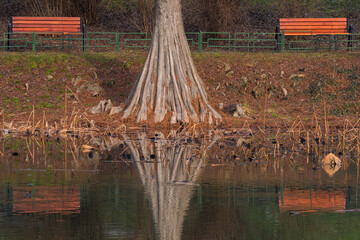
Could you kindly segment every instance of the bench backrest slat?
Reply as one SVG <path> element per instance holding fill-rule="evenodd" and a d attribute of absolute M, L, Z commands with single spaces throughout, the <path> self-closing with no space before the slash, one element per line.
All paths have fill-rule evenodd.
<path fill-rule="evenodd" d="M 17 33 L 26 32 L 49 33 L 81 33 L 81 17 L 12 17 L 12 31 Z"/>
<path fill-rule="evenodd" d="M 311 35 L 328 34 L 332 35 L 339 34 L 348 34 L 348 25 L 347 18 L 279 18 L 279 26 L 280 32 L 284 31 L 285 35 Z"/>

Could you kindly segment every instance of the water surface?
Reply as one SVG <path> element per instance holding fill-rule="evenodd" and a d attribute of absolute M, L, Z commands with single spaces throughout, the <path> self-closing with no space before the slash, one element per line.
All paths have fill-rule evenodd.
<path fill-rule="evenodd" d="M 358 198 L 359 173 L 354 160 L 349 159 L 349 164 L 329 173 L 329 169 L 315 168 L 313 161 L 306 156 L 283 154 L 265 163 L 254 163 L 242 158 L 239 146 L 223 142 L 214 136 L 203 140 L 164 140 L 161 136 L 153 137 L 140 134 L 135 137 L 124 136 L 117 139 L 93 139 L 83 142 L 68 139 L 66 143 L 62 140 L 7 139 L 1 142 L 2 147 L 0 159 L 0 239 L 357 239 L 360 234 L 360 216 Z M 83 145 L 95 146 L 95 149 L 84 149 Z M 240 159 L 232 160 L 233 153 L 237 153 Z"/>

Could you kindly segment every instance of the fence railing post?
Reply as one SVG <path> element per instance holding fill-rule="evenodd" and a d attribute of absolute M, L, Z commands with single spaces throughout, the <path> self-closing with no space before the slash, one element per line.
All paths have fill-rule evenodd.
<path fill-rule="evenodd" d="M 285 49 L 285 32 L 283 29 L 281 37 L 281 51 L 283 52 Z"/>
<path fill-rule="evenodd" d="M 198 45 L 198 52 L 201 53 L 202 52 L 202 48 L 203 34 L 201 30 L 199 34 Z"/>
<path fill-rule="evenodd" d="M 35 35 L 36 37 L 35 31 L 33 31 L 32 36 L 32 52 L 36 52 L 36 38 Z"/>
<path fill-rule="evenodd" d="M 64 52 L 64 41 L 65 41 L 64 37 L 64 33 L 62 33 L 62 52 Z"/>
<path fill-rule="evenodd" d="M 333 49 L 333 44 L 335 50 L 347 49 L 353 51 L 358 48 L 356 38 L 357 35 L 353 33 L 353 29 L 351 25 L 348 35 L 346 37 L 347 41 L 338 36 L 342 36 L 345 34 L 331 35 L 328 40 L 322 36 L 314 35 L 312 31 L 306 31 L 311 33 L 310 40 L 298 41 L 286 40 L 286 30 L 278 31 L 278 26 L 275 33 L 275 40 L 272 36 L 274 33 L 254 33 L 252 38 L 250 33 L 213 33 L 200 31 L 189 34 L 195 38 L 189 38 L 188 41 L 191 42 L 191 48 L 198 46 L 197 50 L 201 54 L 205 48 L 205 52 L 212 48 L 220 48 L 225 49 L 230 52 L 237 52 L 244 48 L 248 51 L 252 50 L 260 49 L 265 51 L 269 49 L 284 52 L 306 50 L 313 50 L 315 51 L 324 49 L 330 51 Z M 91 41 L 100 39 L 88 37 L 85 31 L 85 24 L 82 28 L 82 36 L 71 38 L 71 33 L 67 33 L 67 40 L 63 32 L 60 38 L 56 38 L 59 43 L 55 46 L 45 46 L 41 37 L 36 40 L 36 31 L 28 32 L 26 38 L 19 38 L 16 32 L 14 34 L 9 24 L 8 32 L 4 33 L 3 40 L 0 40 L 0 48 L 10 51 L 14 48 L 25 47 L 26 45 L 28 51 L 36 52 L 36 48 L 42 49 L 49 47 L 58 47 L 64 52 L 66 46 L 69 52 L 71 48 L 79 49 L 81 46 L 83 51 L 86 51 L 86 41 L 90 42 L 89 47 L 105 47 L 96 43 L 95 46 L 91 45 Z M 151 40 L 151 34 L 143 33 L 131 33 L 134 34 L 142 34 L 140 39 L 125 39 L 128 37 L 121 35 L 127 33 L 115 32 L 111 32 L 112 37 L 109 38 L 111 49 L 114 44 L 114 51 L 117 52 L 126 45 L 126 40 L 137 40 L 142 42 L 141 46 L 135 46 L 148 49 L 149 45 L 148 40 Z M 229 36 L 212 38 L 210 34 L 226 34 Z M 308 47 L 295 47 L 297 43 L 304 44 L 312 44 Z M 25 46 L 15 43 L 18 41 L 25 41 Z M 258 37 L 257 34 L 267 35 L 272 37 Z M 247 38 L 242 36 L 237 34 L 247 34 Z M 347 42 L 347 48 L 341 47 Z M 82 41 L 82 46 L 76 43 Z M 133 47 L 132 43 L 127 47 Z M 276 45 L 271 44 L 274 40 Z M 89 33 L 93 35 L 100 33 Z M 199 37 L 196 43 L 196 36 Z M 268 43 L 270 44 L 262 44 L 262 42 Z M 256 43 L 261 43 L 258 47 Z M 113 37 L 115 34 L 115 42 Z M 327 48 L 326 44 L 330 45 Z M 11 45 L 15 42 L 14 46 Z M 145 45 L 143 42 L 145 39 Z"/>
<path fill-rule="evenodd" d="M 119 52 L 119 34 L 117 31 L 115 34 L 115 52 Z"/>
<path fill-rule="evenodd" d="M 70 51 L 70 33 L 68 33 L 67 36 L 67 50 L 69 54 Z"/>

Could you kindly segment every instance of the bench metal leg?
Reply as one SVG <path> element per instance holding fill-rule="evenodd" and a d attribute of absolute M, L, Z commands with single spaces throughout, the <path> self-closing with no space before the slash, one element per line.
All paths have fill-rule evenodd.
<path fill-rule="evenodd" d="M 86 49 L 86 45 L 84 44 L 86 44 L 85 40 L 86 36 L 85 31 L 85 24 L 83 24 L 82 27 L 82 46 L 83 46 L 82 50 L 84 53 Z"/>
<path fill-rule="evenodd" d="M 275 34 L 276 45 L 276 49 L 274 49 L 278 52 L 279 52 L 281 48 L 280 45 L 281 44 L 280 41 L 280 30 L 279 23 L 276 27 Z"/>
<path fill-rule="evenodd" d="M 7 33 L 8 39 L 8 51 L 12 51 L 11 44 L 11 34 L 12 30 L 11 23 L 9 23 L 8 30 L 8 35 Z"/>
<path fill-rule="evenodd" d="M 354 38 L 353 33 L 353 26 L 351 25 L 350 25 L 349 30 L 348 45 L 349 52 L 350 50 L 352 53 L 353 49 L 353 44 L 354 46 L 353 42 Z"/>

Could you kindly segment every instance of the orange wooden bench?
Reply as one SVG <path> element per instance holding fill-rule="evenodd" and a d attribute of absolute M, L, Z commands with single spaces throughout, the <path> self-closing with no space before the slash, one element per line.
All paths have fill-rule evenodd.
<path fill-rule="evenodd" d="M 280 18 L 277 25 L 276 30 L 276 36 L 277 42 L 279 42 L 281 33 L 287 36 L 293 36 L 298 35 L 302 36 L 317 35 L 336 35 L 338 34 L 345 35 L 349 34 L 349 45 L 350 43 L 352 48 L 353 35 L 352 37 L 353 27 L 349 23 L 347 18 Z"/>
<path fill-rule="evenodd" d="M 10 20 L 8 32 L 9 32 L 8 43 L 9 49 L 11 49 L 11 33 L 25 33 L 48 34 L 83 34 L 83 51 L 85 46 L 85 23 L 84 25 L 81 17 L 26 17 L 20 16 L 18 17 L 11 17 Z"/>

